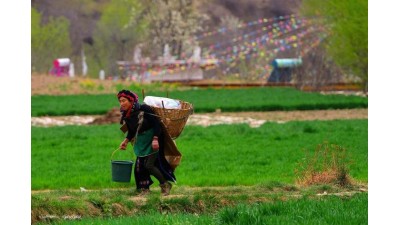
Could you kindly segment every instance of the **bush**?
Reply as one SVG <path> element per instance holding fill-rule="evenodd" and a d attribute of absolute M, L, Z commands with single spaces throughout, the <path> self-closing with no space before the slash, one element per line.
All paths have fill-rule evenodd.
<path fill-rule="evenodd" d="M 352 184 L 352 179 L 349 174 L 349 167 L 350 161 L 346 153 L 346 149 L 341 146 L 324 142 L 326 143 L 320 144 L 316 147 L 314 155 L 305 157 L 302 162 L 299 163 L 299 167 L 295 172 L 298 177 L 296 181 L 299 185 L 303 186 L 307 186 L 317 184 L 334 184 L 342 186 L 347 186 Z"/>

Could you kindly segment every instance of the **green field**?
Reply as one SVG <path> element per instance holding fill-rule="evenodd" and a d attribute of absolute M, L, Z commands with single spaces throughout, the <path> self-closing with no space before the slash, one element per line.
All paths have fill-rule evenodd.
<path fill-rule="evenodd" d="M 267 123 L 258 128 L 251 128 L 246 124 L 232 125 L 221 125 L 204 128 L 199 126 L 187 126 L 177 141 L 177 145 L 183 156 L 181 164 L 176 171 L 178 184 L 193 186 L 253 185 L 271 181 L 277 181 L 287 183 L 293 183 L 295 179 L 294 169 L 308 151 L 313 151 L 317 145 L 326 142 L 336 144 L 346 148 L 353 162 L 350 166 L 350 174 L 358 180 L 368 181 L 367 162 L 368 145 L 367 120 L 336 120 L 334 121 L 316 121 L 290 122 L 285 124 Z M 105 188 L 121 186 L 121 184 L 111 182 L 110 163 L 111 152 L 118 147 L 123 137 L 117 125 L 103 125 L 101 126 L 72 126 L 44 128 L 40 127 L 32 127 L 31 171 L 32 189 L 56 189 L 85 187 L 90 188 Z M 128 158 L 132 156 L 126 152 L 118 152 L 115 156 Z"/>
<path fill-rule="evenodd" d="M 253 111 L 292 110 L 308 110 L 331 109 L 368 108 L 368 98 L 356 96 L 332 95 L 324 95 L 317 93 L 312 93 L 302 92 L 293 88 L 269 88 L 220 89 L 197 89 L 182 91 L 170 91 L 169 97 L 186 101 L 192 103 L 196 113 L 207 112 L 213 112 L 217 109 L 221 109 L 224 112 Z M 31 116 L 58 115 L 89 115 L 104 114 L 112 108 L 118 106 L 118 102 L 114 94 L 106 95 L 76 95 L 54 96 L 31 96 Z M 145 95 L 162 96 L 166 96 L 166 92 L 154 92 L 148 91 Z M 140 95 L 140 90 L 135 90 Z"/>
<path fill-rule="evenodd" d="M 63 224 L 287 224 L 368 224 L 368 193 L 363 193 L 368 182 L 368 119 L 355 120 L 297 121 L 282 123 L 268 122 L 257 128 L 252 128 L 245 124 L 208 126 L 186 126 L 176 143 L 183 156 L 180 166 L 175 171 L 178 183 L 174 185 L 169 199 L 161 197 L 157 182 L 151 187 L 152 193 L 143 200 L 136 196 L 133 176 L 130 183 L 117 183 L 111 181 L 111 154 L 118 146 L 125 136 L 120 132 L 118 124 L 106 125 L 47 127 L 31 127 L 31 190 L 32 222 L 44 221 Z M 171 91 L 168 96 L 194 103 L 195 112 L 211 112 L 219 108 L 223 111 L 248 111 L 368 108 L 368 98 L 353 96 L 325 95 L 301 92 L 291 88 L 249 88 L 224 90 L 212 89 L 177 91 Z M 302 187 L 295 184 L 299 174 L 295 172 L 323 142 L 339 146 L 346 150 L 349 173 L 355 184 L 343 187 L 336 184 L 325 184 Z M 72 96 L 32 96 L 32 116 L 48 115 L 103 114 L 113 107 L 119 107 L 115 95 L 76 95 Z M 131 146 L 128 151 L 117 151 L 112 159 L 129 159 L 133 157 Z M 161 92 L 145 92 L 149 95 L 166 96 Z M 91 191 L 87 192 L 79 191 L 81 187 Z M 71 218 L 78 218 L 77 222 L 67 220 Z"/>

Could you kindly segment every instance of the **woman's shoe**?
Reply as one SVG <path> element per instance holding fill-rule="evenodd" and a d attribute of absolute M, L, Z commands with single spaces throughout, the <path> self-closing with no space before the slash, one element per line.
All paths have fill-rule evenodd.
<path fill-rule="evenodd" d="M 160 184 L 161 190 L 161 194 L 165 196 L 169 195 L 170 191 L 172 187 L 172 184 L 168 182 L 163 183 L 165 184 Z"/>
<path fill-rule="evenodd" d="M 149 189 L 145 189 L 143 188 L 139 190 L 139 194 L 137 195 L 141 196 L 145 196 L 150 194 L 150 190 Z"/>

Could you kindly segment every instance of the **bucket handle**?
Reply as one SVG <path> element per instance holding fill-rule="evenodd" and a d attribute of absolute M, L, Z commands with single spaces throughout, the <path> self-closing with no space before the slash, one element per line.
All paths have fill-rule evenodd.
<path fill-rule="evenodd" d="M 113 151 L 110 158 L 112 162 L 113 155 L 116 153 L 114 152 L 117 152 L 119 150 L 123 151 L 119 148 L 117 148 L 117 149 Z M 132 158 L 132 162 L 134 158 L 134 156 L 132 152 L 131 152 Z"/>

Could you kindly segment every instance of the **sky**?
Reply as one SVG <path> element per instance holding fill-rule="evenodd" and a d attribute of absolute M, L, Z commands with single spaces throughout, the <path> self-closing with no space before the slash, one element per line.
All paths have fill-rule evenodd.
<path fill-rule="evenodd" d="M 385 7 L 394 1 L 384 0 L 369 0 L 369 95 L 368 120 L 369 172 L 368 186 L 369 200 L 369 224 L 393 224 L 393 221 L 399 221 L 397 204 L 400 198 L 397 192 L 399 185 L 399 158 L 400 146 L 397 145 L 397 141 L 400 137 L 399 124 L 400 109 L 397 105 L 400 74 L 397 69 L 400 59 L 398 55 L 400 48 L 396 43 L 398 35 L 398 29 L 394 21 L 398 21 L 398 7 Z M 2 30 L 0 45 L 1 53 L 0 75 L 1 107 L 0 113 L 1 125 L 1 152 L 2 160 L 0 167 L 2 183 L 0 194 L 0 198 L 4 207 L 0 211 L 0 221 L 12 221 L 12 224 L 30 224 L 30 201 L 31 197 L 30 160 L 31 138 L 30 115 L 31 102 L 30 95 L 30 3 L 22 4 L 16 1 L 8 1 L 6 10 L 2 11 L 0 23 Z"/>

